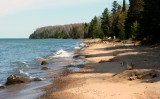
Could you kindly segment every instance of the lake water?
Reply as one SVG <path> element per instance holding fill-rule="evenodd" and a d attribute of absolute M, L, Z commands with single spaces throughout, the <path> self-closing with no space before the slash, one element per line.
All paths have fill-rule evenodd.
<path fill-rule="evenodd" d="M 39 58 L 44 58 L 49 64 L 45 66 L 54 69 L 60 68 L 66 65 L 72 64 L 76 64 L 77 63 L 76 60 L 73 60 L 73 56 L 75 52 L 84 46 L 84 45 L 81 40 L 63 39 L 0 39 L 0 84 L 5 84 L 5 83 L 7 79 L 10 75 L 16 75 L 20 77 L 25 77 L 30 79 L 37 78 L 35 77 L 40 78 L 44 81 L 47 77 L 48 72 L 47 71 L 43 71 L 40 69 L 44 66 L 41 65 L 41 61 L 36 60 Z"/>

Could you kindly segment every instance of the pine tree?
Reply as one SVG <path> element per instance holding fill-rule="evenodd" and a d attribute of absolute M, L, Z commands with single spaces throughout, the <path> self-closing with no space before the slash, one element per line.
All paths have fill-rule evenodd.
<path fill-rule="evenodd" d="M 139 29 L 139 25 L 138 21 L 135 21 L 133 24 L 133 26 L 131 26 L 131 36 L 132 40 L 137 40 L 139 38 L 140 34 Z"/>
<path fill-rule="evenodd" d="M 119 31 L 117 32 L 119 33 L 118 36 L 123 39 L 126 39 L 125 28 L 124 30 L 125 24 L 125 20 L 127 16 L 127 12 L 123 12 L 119 14 L 118 18 L 118 22 L 117 27 Z M 122 37 L 122 35 L 123 35 L 123 36 Z"/>
<path fill-rule="evenodd" d="M 105 37 L 105 35 L 102 28 L 101 27 L 98 31 L 98 37 L 102 39 L 106 38 Z"/>
<path fill-rule="evenodd" d="M 95 16 L 92 20 L 90 24 L 90 26 L 88 32 L 88 38 L 98 38 L 98 26 L 97 17 Z"/>
<path fill-rule="evenodd" d="M 108 8 L 106 8 L 102 14 L 102 18 L 100 19 L 102 19 L 101 23 L 101 27 L 103 31 L 106 36 L 109 34 L 110 23 L 109 16 Z"/>
<path fill-rule="evenodd" d="M 114 37 L 112 36 L 114 36 L 118 37 L 119 35 L 119 30 L 117 26 L 118 22 L 118 17 L 121 12 L 121 6 L 115 1 L 114 0 L 113 4 L 112 8 L 113 6 L 112 11 L 112 13 L 110 18 L 111 22 L 110 36 Z"/>
<path fill-rule="evenodd" d="M 84 38 L 87 38 L 88 36 L 88 24 L 86 22 L 84 25 Z"/>
<path fill-rule="evenodd" d="M 112 5 L 112 7 L 113 7 L 111 11 L 112 11 L 112 14 L 115 14 L 117 11 L 119 4 L 118 5 L 117 1 L 114 1 Z"/>
<path fill-rule="evenodd" d="M 144 0 L 144 11 L 142 13 L 142 18 L 140 22 L 141 31 L 143 34 L 142 33 L 143 37 L 145 37 L 149 40 L 151 41 L 149 42 L 155 43 L 160 42 L 160 0 Z"/>
<path fill-rule="evenodd" d="M 128 11 L 127 16 L 125 23 L 125 30 L 126 36 L 128 39 L 131 33 L 131 26 L 133 26 L 133 24 L 137 19 L 138 23 L 141 17 L 141 11 L 143 11 L 143 0 L 129 0 L 130 2 L 130 6 Z"/>
<path fill-rule="evenodd" d="M 125 0 L 123 0 L 123 3 L 122 12 L 125 12 L 126 10 L 126 4 Z"/>

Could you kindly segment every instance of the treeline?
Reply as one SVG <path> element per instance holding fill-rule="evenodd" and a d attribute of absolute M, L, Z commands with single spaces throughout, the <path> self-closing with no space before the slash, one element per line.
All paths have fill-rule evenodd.
<path fill-rule="evenodd" d="M 60 38 L 58 39 L 62 38 L 64 39 L 71 38 L 76 39 L 80 38 L 84 38 L 84 35 L 85 27 L 88 25 L 84 24 L 70 24 L 70 25 L 54 26 L 48 26 L 40 28 L 39 27 L 36 31 L 35 30 L 33 34 L 31 34 L 29 38 L 34 39 L 39 39 L 54 38 Z"/>
<path fill-rule="evenodd" d="M 99 18 L 95 16 L 90 23 L 73 24 L 69 25 L 59 26 L 53 26 L 45 27 L 37 29 L 34 33 L 30 35 L 30 38 L 75 38 L 73 39 L 82 38 L 98 38 L 105 39 L 108 37 L 115 37 L 120 39 L 123 40 L 131 38 L 133 40 L 146 40 L 154 43 L 155 42 L 160 42 L 160 5 L 160 0 L 129 0 L 130 4 L 128 7 L 125 2 L 127 1 L 123 0 L 123 4 L 121 5 L 116 1 L 115 0 L 112 4 L 112 9 L 110 12 L 107 7 Z"/>

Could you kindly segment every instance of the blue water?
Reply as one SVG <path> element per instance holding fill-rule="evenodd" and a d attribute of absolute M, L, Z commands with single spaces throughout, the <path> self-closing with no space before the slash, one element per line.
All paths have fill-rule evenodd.
<path fill-rule="evenodd" d="M 81 42 L 81 40 L 62 39 L 0 39 L 0 84 L 4 84 L 5 83 L 8 76 L 14 74 L 15 74 L 19 76 L 23 76 L 25 75 L 35 77 L 45 77 L 45 71 L 42 71 L 41 68 L 40 62 L 36 59 L 39 58 L 45 58 L 49 63 L 49 65 L 46 65 L 52 68 L 54 66 L 58 64 L 55 62 L 60 60 L 59 58 L 69 58 L 71 53 L 75 51 L 74 48 L 74 47 L 79 46 L 79 45 Z M 63 61 L 60 62 L 63 63 Z M 63 56 L 64 53 L 64 57 Z"/>

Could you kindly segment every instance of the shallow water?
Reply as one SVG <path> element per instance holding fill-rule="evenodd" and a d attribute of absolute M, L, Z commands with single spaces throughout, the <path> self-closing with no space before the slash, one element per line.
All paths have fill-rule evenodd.
<path fill-rule="evenodd" d="M 34 89 L 44 85 L 46 84 L 50 84 L 50 83 L 47 78 L 50 72 L 46 71 L 42 71 L 41 69 L 43 66 L 41 65 L 41 61 L 38 61 L 37 58 L 44 58 L 49 64 L 44 66 L 52 69 L 52 73 L 56 75 L 60 75 L 60 73 L 64 70 L 64 66 L 69 65 L 69 64 L 76 65 L 85 63 L 85 61 L 79 60 L 74 60 L 73 57 L 74 53 L 81 48 L 83 48 L 82 44 L 83 45 L 81 40 L 72 40 L 66 39 L 68 40 L 62 39 L 13 39 L 0 39 L 0 84 L 5 84 L 6 80 L 9 75 L 16 75 L 20 77 L 23 77 L 31 79 L 35 77 L 42 78 L 44 79 L 44 81 L 38 82 L 31 82 L 31 83 L 9 86 L 8 85 L 6 89 L 0 89 L 0 99 L 11 99 L 9 98 L 16 99 L 33 99 L 44 92 L 38 90 L 34 90 Z"/>

